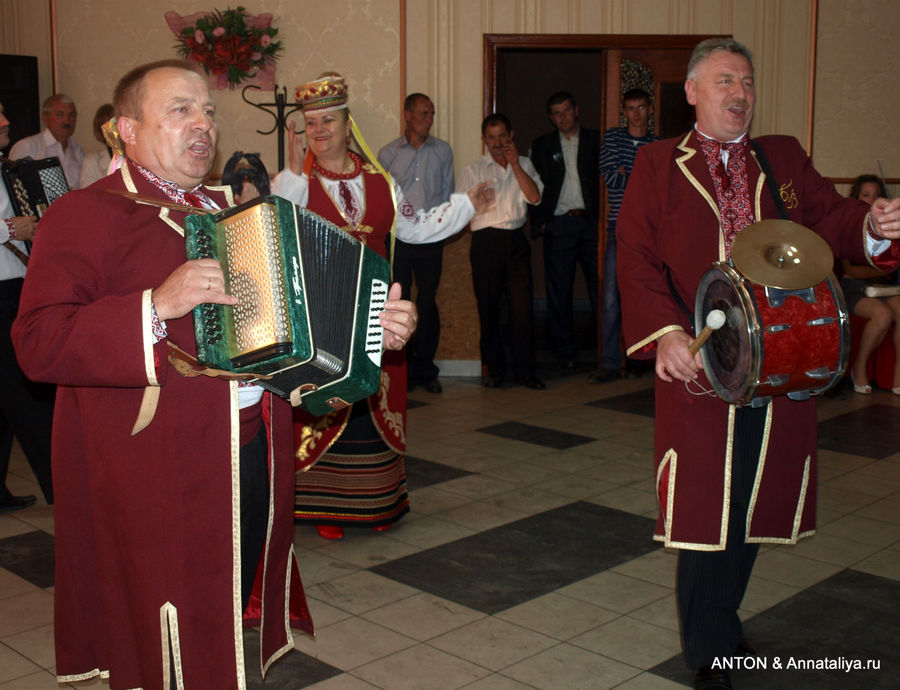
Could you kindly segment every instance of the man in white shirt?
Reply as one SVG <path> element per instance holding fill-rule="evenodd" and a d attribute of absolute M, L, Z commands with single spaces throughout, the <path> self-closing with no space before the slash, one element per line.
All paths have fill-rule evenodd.
<path fill-rule="evenodd" d="M 77 120 L 77 111 L 72 99 L 64 94 L 54 94 L 45 100 L 42 110 L 42 119 L 45 128 L 39 133 L 22 139 L 15 143 L 10 152 L 10 159 L 15 160 L 28 157 L 36 160 L 56 156 L 63 167 L 70 190 L 78 188 L 84 154 L 83 150 L 73 137 Z"/>
<path fill-rule="evenodd" d="M 37 384 L 27 379 L 19 368 L 10 337 L 10 331 L 17 311 L 28 259 L 28 242 L 33 239 L 36 227 L 36 218 L 32 216 L 16 216 L 4 185 L 0 184 L 0 280 L 0 389 L 4 393 L 0 398 L 0 514 L 26 508 L 37 501 L 34 495 L 13 495 L 6 486 L 13 437 L 16 437 L 36 477 L 48 504 L 53 504 L 50 439 L 55 387 L 45 384 Z M 4 115 L 2 102 L 0 105 L 0 149 L 9 145 L 9 122 Z"/>
<path fill-rule="evenodd" d="M 529 242 L 523 231 L 528 206 L 540 203 L 544 185 L 529 158 L 520 156 L 516 148 L 511 123 L 504 115 L 496 113 L 486 117 L 482 124 L 482 140 L 488 152 L 464 168 L 457 182 L 457 190 L 465 190 L 480 182 L 490 182 L 494 190 L 495 204 L 487 210 L 476 214 L 471 221 L 472 239 L 470 253 L 474 290 L 478 306 L 481 333 L 480 344 L 482 364 L 488 370 L 482 384 L 490 388 L 502 386 L 506 376 L 506 353 L 500 321 L 501 296 L 505 293 L 508 307 L 510 348 L 515 383 L 534 389 L 545 389 L 545 384 L 535 376 L 533 317 L 533 292 Z"/>

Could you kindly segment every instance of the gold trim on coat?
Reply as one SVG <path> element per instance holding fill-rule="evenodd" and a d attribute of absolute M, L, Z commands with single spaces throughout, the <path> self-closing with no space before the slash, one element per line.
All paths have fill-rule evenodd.
<path fill-rule="evenodd" d="M 770 436 L 772 422 L 773 418 L 774 406 L 771 399 L 767 405 L 766 417 L 756 473 L 747 511 L 745 527 L 745 541 L 750 543 L 751 525 L 759 490 L 764 473 Z"/>
<path fill-rule="evenodd" d="M 166 602 L 160 609 L 161 639 L 161 657 L 163 673 L 163 690 L 171 690 L 171 675 L 170 660 L 174 663 L 175 680 L 177 690 L 184 690 L 184 684 L 179 631 L 177 609 L 171 602 Z"/>
<path fill-rule="evenodd" d="M 683 327 L 679 325 L 669 325 L 656 331 L 627 349 L 626 355 L 630 356 L 637 351 L 671 331 L 684 331 Z"/>
<path fill-rule="evenodd" d="M 244 690 L 246 686 L 246 676 L 243 646 L 243 613 L 241 595 L 241 547 L 240 514 L 240 427 L 238 381 L 229 381 L 230 444 L 231 464 L 231 486 L 232 508 L 231 518 L 232 538 L 232 598 L 234 643 L 237 683 L 238 690 Z"/>

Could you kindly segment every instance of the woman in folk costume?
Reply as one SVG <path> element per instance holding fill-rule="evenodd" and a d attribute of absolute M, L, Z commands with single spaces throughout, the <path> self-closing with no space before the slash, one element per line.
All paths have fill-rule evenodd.
<path fill-rule="evenodd" d="M 395 236 L 408 243 L 435 242 L 457 233 L 477 211 L 491 203 L 491 190 L 480 184 L 465 194 L 454 194 L 447 203 L 429 210 L 415 211 L 392 178 L 383 170 L 369 150 L 349 112 L 347 85 L 342 77 L 331 72 L 297 89 L 295 99 L 302 104 L 308 150 L 304 152 L 300 134 L 290 128 L 290 165 L 273 180 L 273 192 L 327 219 L 383 256 L 389 257 Z M 409 510 L 403 455 L 405 448 L 406 388 L 405 353 L 388 351 L 383 355 L 381 383 L 377 393 L 347 408 L 316 418 L 297 408 L 294 413 L 297 464 L 295 520 L 315 524 L 322 538 L 341 539 L 344 526 L 366 526 L 378 531 L 386 530 Z M 362 153 L 349 149 L 352 137 Z"/>

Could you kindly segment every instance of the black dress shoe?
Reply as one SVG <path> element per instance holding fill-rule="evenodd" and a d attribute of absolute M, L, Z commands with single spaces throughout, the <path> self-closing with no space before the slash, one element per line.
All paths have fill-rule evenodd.
<path fill-rule="evenodd" d="M 422 385 L 427 392 L 435 394 L 438 394 L 442 392 L 442 386 L 439 380 L 435 376 L 435 378 L 428 380 L 424 381 Z"/>
<path fill-rule="evenodd" d="M 705 667 L 697 670 L 694 680 L 694 686 L 695 690 L 731 690 L 732 686 L 729 674 L 725 670 L 709 667 Z"/>
<path fill-rule="evenodd" d="M 573 357 L 559 357 L 559 367 L 561 370 L 569 372 L 575 369 L 577 365 L 577 360 Z"/>
<path fill-rule="evenodd" d="M 490 375 L 482 378 L 482 385 L 487 388 L 498 388 L 502 386 L 504 382 L 504 376 L 502 375 L 496 376 Z"/>
<path fill-rule="evenodd" d="M 620 372 L 618 369 L 608 368 L 601 368 L 589 374 L 589 382 L 594 383 L 606 383 L 620 378 Z"/>
<path fill-rule="evenodd" d="M 547 388 L 544 382 L 534 376 L 527 376 L 525 377 L 516 377 L 514 382 L 518 385 L 522 385 L 530 389 L 537 390 L 543 390 Z"/>
<path fill-rule="evenodd" d="M 6 499 L 0 504 L 0 514 L 12 512 L 32 506 L 36 501 L 36 496 L 30 495 L 17 496 L 7 493 Z"/>

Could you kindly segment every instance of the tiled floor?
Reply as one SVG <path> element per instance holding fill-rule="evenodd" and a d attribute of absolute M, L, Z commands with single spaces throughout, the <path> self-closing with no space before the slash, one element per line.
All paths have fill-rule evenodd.
<path fill-rule="evenodd" d="M 295 539 L 305 585 L 318 630 L 316 639 L 298 635 L 295 652 L 273 666 L 264 683 L 252 672 L 249 688 L 338 690 L 467 688 L 482 690 L 607 688 L 660 689 L 686 687 L 692 678 L 681 662 L 673 590 L 674 554 L 651 541 L 655 504 L 652 463 L 652 381 L 649 377 L 591 386 L 582 371 L 569 377 L 549 377 L 546 392 L 514 388 L 487 391 L 472 380 L 444 380 L 444 394 L 412 393 L 408 430 L 412 513 L 389 532 L 350 531 L 343 542 L 325 542 L 309 527 L 297 528 Z M 900 398 L 880 390 L 870 397 L 849 394 L 846 400 L 824 399 L 820 405 L 820 533 L 796 547 L 762 548 L 743 608 L 746 632 L 767 667 L 732 672 L 738 688 L 896 688 L 900 662 Z M 52 509 L 41 505 L 0 518 L 0 690 L 56 688 L 52 644 Z M 8 484 L 15 493 L 38 492 L 24 459 L 17 453 Z M 785 670 L 796 659 L 835 665 L 833 669 Z M 856 659 L 880 662 L 879 671 L 843 670 Z M 107 688 L 99 679 L 74 687 Z M 247 648 L 258 643 L 250 633 Z"/>

